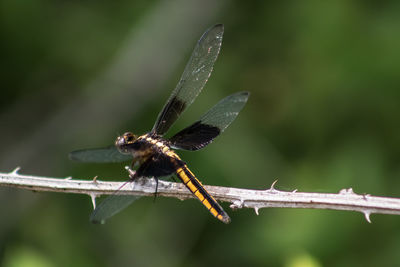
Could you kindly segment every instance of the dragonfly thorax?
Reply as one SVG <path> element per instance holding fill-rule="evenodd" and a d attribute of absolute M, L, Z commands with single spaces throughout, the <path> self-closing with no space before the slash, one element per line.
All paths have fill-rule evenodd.
<path fill-rule="evenodd" d="M 135 157 L 146 157 L 152 154 L 157 153 L 166 153 L 170 152 L 169 143 L 165 140 L 158 136 L 152 133 L 148 133 L 137 137 L 131 133 L 128 132 L 123 135 L 118 137 L 116 141 L 115 140 L 115 145 L 120 152 L 124 154 L 130 154 Z"/>

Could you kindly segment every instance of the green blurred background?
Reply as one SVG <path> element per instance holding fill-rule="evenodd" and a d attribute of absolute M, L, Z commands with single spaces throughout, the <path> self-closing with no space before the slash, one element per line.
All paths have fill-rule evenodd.
<path fill-rule="evenodd" d="M 203 92 L 169 133 L 174 133 L 192 122 L 224 96 L 242 90 L 251 91 L 249 102 L 237 119 L 212 145 L 201 151 L 180 153 L 204 184 L 260 189 L 268 188 L 275 179 L 279 179 L 277 189 L 335 193 L 350 186 L 358 193 L 395 197 L 400 195 L 400 104 L 400 1 L 283 1 L 279 2 L 221 1 L 23 1 L 5 0 L 0 3 L 1 66 L 0 133 L 0 171 L 7 172 L 20 165 L 22 174 L 90 179 L 98 174 L 100 180 L 126 180 L 125 164 L 80 164 L 68 161 L 67 152 L 80 148 L 105 146 L 112 143 L 118 134 L 130 130 L 140 134 L 150 130 L 158 112 L 175 86 L 196 42 L 205 30 L 216 23 L 225 23 L 225 34 L 221 52 L 213 73 Z M 89 196 L 57 193 L 40 193 L 0 188 L 0 261 L 2 266 L 207 266 L 219 265 L 248 266 L 400 266 L 400 217 L 374 214 L 370 225 L 360 213 L 322 210 L 263 209 L 257 217 L 253 210 L 231 211 L 227 204 L 222 204 L 232 217 L 231 225 L 225 225 L 214 218 L 196 200 L 157 199 L 143 198 L 102 226 L 90 224 L 88 219 L 92 208 Z"/>

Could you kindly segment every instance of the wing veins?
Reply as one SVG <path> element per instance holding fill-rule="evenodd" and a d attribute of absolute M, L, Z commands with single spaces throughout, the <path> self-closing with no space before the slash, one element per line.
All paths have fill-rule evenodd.
<path fill-rule="evenodd" d="M 237 116 L 248 100 L 249 94 L 248 92 L 238 92 L 223 99 L 214 106 L 208 111 L 197 121 L 176 134 L 172 137 L 170 139 L 172 147 L 177 149 L 192 150 L 198 150 L 206 146 L 210 143 L 230 125 Z"/>
<path fill-rule="evenodd" d="M 192 104 L 195 99 L 201 91 L 210 76 L 215 62 L 220 50 L 224 28 L 222 24 L 219 24 L 212 27 L 205 32 L 196 45 L 186 66 L 179 82 L 161 111 L 158 116 L 155 124 L 153 127 L 152 132 L 161 135 L 165 134 L 172 125 L 190 104 Z"/>

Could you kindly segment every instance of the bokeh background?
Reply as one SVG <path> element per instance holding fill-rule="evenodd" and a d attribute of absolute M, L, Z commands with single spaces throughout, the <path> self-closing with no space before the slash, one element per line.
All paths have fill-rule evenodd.
<path fill-rule="evenodd" d="M 176 84 L 196 42 L 205 30 L 216 23 L 225 23 L 225 34 L 221 52 L 210 80 L 197 100 L 169 132 L 174 133 L 192 122 L 224 96 L 242 90 L 251 91 L 250 100 L 235 122 L 212 145 L 198 152 L 181 152 L 182 156 L 204 184 L 260 189 L 268 188 L 275 179 L 279 179 L 277 189 L 335 193 L 350 186 L 358 193 L 396 197 L 400 196 L 400 32 L 400 2 L 396 1 L 210 1 L 23 1 L 5 0 L 0 2 L 1 70 L 0 124 L 0 172 L 8 172 L 20 165 L 22 174 L 89 179 L 97 175 L 100 180 L 126 180 L 124 164 L 81 164 L 68 161 L 67 154 L 71 150 L 110 145 L 118 134 L 130 130 L 142 134 L 151 128 L 160 109 Z M 230 211 L 227 203 L 223 204 L 233 220 L 228 226 L 214 219 L 196 200 L 157 199 L 143 198 L 102 226 L 90 224 L 88 218 L 92 208 L 89 196 L 57 193 L 37 193 L 6 188 L 0 188 L 0 261 L 2 266 L 207 266 L 221 265 L 246 266 L 400 266 L 400 216 L 372 215 L 372 224 L 367 223 L 362 214 L 342 211 L 281 209 L 263 209 L 257 217 L 253 210 Z"/>

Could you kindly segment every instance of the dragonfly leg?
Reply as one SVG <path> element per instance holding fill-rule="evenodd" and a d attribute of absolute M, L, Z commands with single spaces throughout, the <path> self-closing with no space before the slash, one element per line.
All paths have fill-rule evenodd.
<path fill-rule="evenodd" d="M 158 181 L 159 183 L 158 178 L 154 177 L 154 178 L 156 181 L 156 189 L 155 190 L 153 202 L 155 202 L 157 196 L 158 186 Z"/>
<path fill-rule="evenodd" d="M 129 176 L 129 180 L 132 181 L 136 180 L 138 177 L 137 172 L 133 171 L 132 168 L 128 167 L 130 166 L 125 166 L 125 168 L 128 172 Z"/>

